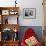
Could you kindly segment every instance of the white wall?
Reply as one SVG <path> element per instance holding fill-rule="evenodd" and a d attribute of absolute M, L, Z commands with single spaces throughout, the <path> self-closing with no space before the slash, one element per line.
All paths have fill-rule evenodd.
<path fill-rule="evenodd" d="M 21 16 L 20 16 L 20 22 L 21 24 L 20 25 L 22 25 L 22 26 L 43 26 L 43 6 L 42 6 L 42 0 L 24 0 L 24 1 L 19 1 L 21 3 L 22 8 L 36 8 L 36 19 L 25 19 L 23 18 L 23 13 L 21 13 Z M 22 12 L 23 12 L 23 11 Z"/>
<path fill-rule="evenodd" d="M 17 2 L 20 7 L 20 11 L 19 24 L 22 26 L 43 26 L 43 11 L 42 0 L 17 0 Z M 23 8 L 36 8 L 36 19 L 24 19 L 23 16 Z M 15 5 L 14 1 L 16 0 L 8 0 L 10 1 L 6 0 L 0 0 L 0 6 L 4 7 L 5 6 L 14 6 Z"/>
<path fill-rule="evenodd" d="M 13 2 L 16 0 L 0 0 L 0 6 L 2 7 L 6 6 L 4 7 L 14 6 L 15 3 Z"/>

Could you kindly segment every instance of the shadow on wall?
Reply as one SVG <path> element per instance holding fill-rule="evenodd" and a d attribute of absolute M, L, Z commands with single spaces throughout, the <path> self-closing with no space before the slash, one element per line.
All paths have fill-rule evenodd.
<path fill-rule="evenodd" d="M 35 31 L 40 42 L 43 43 L 43 33 L 42 26 L 21 26 L 20 29 L 19 35 L 20 43 L 22 39 L 25 32 L 28 28 L 31 28 Z"/>

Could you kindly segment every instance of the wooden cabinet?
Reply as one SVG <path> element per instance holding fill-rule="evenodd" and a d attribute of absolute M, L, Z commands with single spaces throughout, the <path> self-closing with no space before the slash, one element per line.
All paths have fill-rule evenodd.
<path fill-rule="evenodd" d="M 0 41 L 0 46 L 18 46 L 18 41 L 19 39 L 16 40 L 16 37 L 19 37 L 17 36 L 18 35 L 18 31 L 19 31 L 18 17 L 19 17 L 19 7 L 0 7 L 0 32 L 2 33 L 0 35 L 1 35 L 1 38 L 0 39 L 2 40 Z M 5 32 L 7 33 L 4 35 Z M 3 38 L 2 35 L 4 35 Z M 12 32 L 12 34 L 10 34 Z M 7 36 L 5 36 L 6 34 Z M 4 36 L 6 37 L 4 38 Z M 9 39 L 11 37 L 11 39 Z M 9 40 L 7 41 L 7 39 Z M 9 37 L 9 36 L 11 36 Z M 7 37 L 8 37 L 8 38 Z M 6 39 L 6 40 L 5 39 Z"/>

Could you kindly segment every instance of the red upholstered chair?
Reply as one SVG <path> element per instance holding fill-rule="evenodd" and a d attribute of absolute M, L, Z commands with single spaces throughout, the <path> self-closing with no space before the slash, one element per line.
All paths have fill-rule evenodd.
<path fill-rule="evenodd" d="M 37 41 L 37 43 L 33 46 L 41 46 L 41 45 L 37 38 L 36 38 L 37 36 L 35 32 L 30 28 L 28 28 L 25 33 L 23 38 L 22 39 L 21 46 L 27 46 L 26 42 L 24 41 L 27 39 L 28 39 L 33 36 L 34 37 L 35 37 Z"/>

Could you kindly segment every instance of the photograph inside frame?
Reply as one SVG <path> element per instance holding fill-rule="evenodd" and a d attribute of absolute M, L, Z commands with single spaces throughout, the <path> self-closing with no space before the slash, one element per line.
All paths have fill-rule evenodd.
<path fill-rule="evenodd" d="M 23 13 L 24 11 L 24 18 L 31 18 L 32 19 L 36 17 L 36 9 L 34 8 L 24 8 Z"/>

